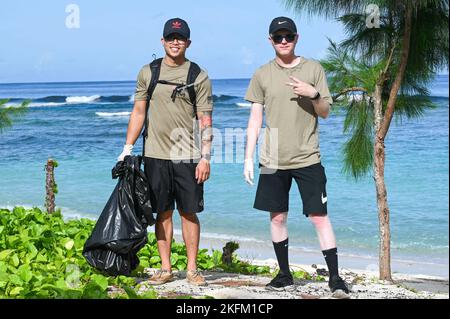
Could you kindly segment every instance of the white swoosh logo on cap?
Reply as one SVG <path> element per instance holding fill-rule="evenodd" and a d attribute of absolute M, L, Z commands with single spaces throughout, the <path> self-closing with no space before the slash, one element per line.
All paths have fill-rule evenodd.
<path fill-rule="evenodd" d="M 280 25 L 285 23 L 288 21 L 279 21 L 278 24 Z"/>

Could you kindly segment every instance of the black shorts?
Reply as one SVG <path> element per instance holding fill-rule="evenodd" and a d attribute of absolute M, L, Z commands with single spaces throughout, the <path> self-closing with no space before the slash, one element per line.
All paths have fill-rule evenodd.
<path fill-rule="evenodd" d="M 170 210 L 174 210 L 176 201 L 176 208 L 185 213 L 197 213 L 203 211 L 204 207 L 203 192 L 203 183 L 199 184 L 195 178 L 195 174 L 197 163 L 184 161 L 178 162 L 174 162 L 170 160 L 166 160 L 144 157 L 144 170 L 150 185 L 150 198 L 154 214 Z"/>
<path fill-rule="evenodd" d="M 265 167 L 261 167 L 261 169 L 256 196 L 254 206 L 255 209 L 271 212 L 288 212 L 289 206 L 289 193 L 293 177 L 296 182 L 302 199 L 303 207 L 303 214 L 307 216 L 313 213 L 323 215 L 327 215 L 327 208 L 326 177 L 324 167 L 319 163 L 306 167 L 297 169 L 285 170 L 271 170 Z"/>

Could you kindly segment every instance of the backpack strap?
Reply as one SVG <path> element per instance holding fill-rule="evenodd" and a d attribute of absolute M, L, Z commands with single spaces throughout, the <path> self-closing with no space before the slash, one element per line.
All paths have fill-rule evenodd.
<path fill-rule="evenodd" d="M 193 84 L 199 75 L 201 71 L 200 67 L 195 63 L 191 61 L 190 67 L 188 72 L 187 81 L 187 85 Z M 191 103 L 193 104 L 194 111 L 196 119 L 198 119 L 197 117 L 197 113 L 196 94 L 195 87 L 196 86 L 192 85 L 187 87 L 187 89 Z"/>
<path fill-rule="evenodd" d="M 142 134 L 143 138 L 143 145 L 142 156 L 146 155 L 145 154 L 145 143 L 148 133 L 148 112 L 151 98 L 158 83 L 161 68 L 162 58 L 158 58 L 160 59 L 156 59 L 150 63 L 151 77 L 150 83 L 147 92 L 146 110 L 145 115 L 144 125 L 144 129 Z"/>
<path fill-rule="evenodd" d="M 159 79 L 162 61 L 164 59 L 160 58 L 155 60 L 150 63 L 151 75 L 151 79 L 150 84 L 148 90 L 148 95 L 147 99 L 149 102 L 153 94 Z"/>

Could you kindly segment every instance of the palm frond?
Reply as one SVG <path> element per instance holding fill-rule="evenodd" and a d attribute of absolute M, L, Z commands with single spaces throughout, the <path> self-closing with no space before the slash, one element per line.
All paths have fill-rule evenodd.
<path fill-rule="evenodd" d="M 344 160 L 343 172 L 357 180 L 363 177 L 371 170 L 373 162 L 373 104 L 367 99 L 364 98 L 359 101 L 354 100 L 349 106 L 347 110 L 347 114 L 344 123 L 344 133 L 349 133 L 350 137 L 345 143 L 342 149 Z"/>
<path fill-rule="evenodd" d="M 363 61 L 359 61 L 352 56 L 341 46 L 337 46 L 336 43 L 329 39 L 330 44 L 326 58 L 320 62 L 321 63 L 329 77 L 329 82 L 328 80 L 330 91 L 335 94 L 341 95 L 341 93 L 349 88 L 363 88 L 363 90 L 356 90 L 372 95 L 379 72 L 384 67 L 383 63 L 372 65 L 368 64 Z"/>
<path fill-rule="evenodd" d="M 436 7 L 427 7 L 418 9 L 416 14 L 413 19 L 412 24 L 412 29 L 410 51 L 407 68 L 407 73 L 413 73 L 422 75 L 426 75 L 431 72 L 435 72 L 447 67 L 449 63 L 449 22 L 448 3 L 445 12 Z"/>
<path fill-rule="evenodd" d="M 437 107 L 427 96 L 415 95 L 406 95 L 402 94 L 398 96 L 397 101 L 395 108 L 395 118 L 397 123 L 401 123 L 404 118 L 409 119 L 415 119 L 419 118 L 423 116 L 426 110 L 433 109 Z"/>
<path fill-rule="evenodd" d="M 368 28 L 366 24 L 365 15 L 363 14 L 350 14 L 340 17 L 338 20 L 342 22 L 348 38 L 341 42 L 343 49 L 357 55 L 363 61 L 367 63 L 375 63 L 387 55 L 390 48 L 395 42 L 393 37 L 394 31 L 387 21 L 383 21 L 388 18 L 382 17 L 379 28 Z"/>
<path fill-rule="evenodd" d="M 3 133 L 7 128 L 11 127 L 13 123 L 13 119 L 16 118 L 23 116 L 28 110 L 28 105 L 30 101 L 25 101 L 20 104 L 22 105 L 16 106 L 6 106 L 4 105 L 10 101 L 7 99 L 3 99 L 1 100 L 0 101 L 0 133 Z"/>
<path fill-rule="evenodd" d="M 321 16 L 326 18 L 330 18 L 337 17 L 344 14 L 356 12 L 363 12 L 369 3 L 373 3 L 382 2 L 384 1 L 379 1 L 343 0 L 337 0 L 333 1 L 321 0 L 285 0 L 284 2 L 287 9 L 292 9 L 300 15 L 305 13 L 310 17 L 314 15 Z"/>

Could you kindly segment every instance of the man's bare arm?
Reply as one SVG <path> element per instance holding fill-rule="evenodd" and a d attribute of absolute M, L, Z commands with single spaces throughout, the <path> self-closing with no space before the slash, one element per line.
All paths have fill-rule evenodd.
<path fill-rule="evenodd" d="M 208 111 L 204 111 L 206 112 L 197 112 L 197 116 L 199 120 L 200 124 L 201 142 L 202 140 L 201 150 L 202 158 L 208 159 L 209 160 L 211 153 L 211 149 L 213 137 L 212 130 L 212 112 Z"/>
<path fill-rule="evenodd" d="M 133 109 L 130 118 L 127 131 L 126 144 L 130 145 L 134 145 L 139 136 L 141 132 L 145 122 L 146 108 L 146 103 L 145 99 L 144 101 L 135 101 Z"/>
<path fill-rule="evenodd" d="M 330 110 L 330 105 L 325 99 L 321 98 L 320 98 L 316 100 L 311 100 L 316 114 L 325 119 L 326 118 L 328 117 Z"/>
<path fill-rule="evenodd" d="M 248 123 L 247 134 L 247 142 L 245 154 L 244 167 L 244 177 L 245 181 L 251 185 L 253 185 L 254 174 L 254 170 L 253 157 L 257 142 L 260 131 L 262 126 L 263 118 L 263 105 L 258 103 L 252 103 L 251 111 Z"/>
<path fill-rule="evenodd" d="M 261 127 L 262 127 L 263 117 L 263 105 L 256 103 L 252 103 L 251 111 L 248 123 L 247 134 L 247 143 L 245 155 L 245 159 L 252 159 L 256 146 Z"/>
<path fill-rule="evenodd" d="M 201 143 L 201 154 L 202 158 L 196 168 L 196 178 L 198 184 L 205 182 L 209 178 L 210 174 L 210 163 L 211 149 L 213 137 L 212 130 L 212 112 L 208 111 L 204 111 L 202 112 L 197 112 L 197 116 L 200 123 Z"/>

